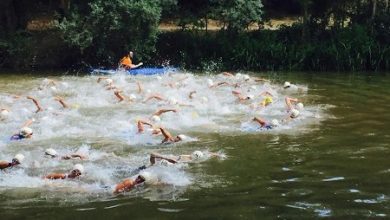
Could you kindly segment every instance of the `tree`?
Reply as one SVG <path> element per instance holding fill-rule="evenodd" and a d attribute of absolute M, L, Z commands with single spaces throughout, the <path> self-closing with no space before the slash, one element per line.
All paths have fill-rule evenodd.
<path fill-rule="evenodd" d="M 156 1 L 140 0 L 117 0 L 113 1 L 97 0 L 93 0 L 84 7 L 81 4 L 79 9 L 76 4 L 69 17 L 63 20 L 58 26 L 62 34 L 64 40 L 71 46 L 79 49 L 80 53 L 88 60 L 103 62 L 104 63 L 115 64 L 122 55 L 130 50 L 135 50 L 140 57 L 144 58 L 148 58 L 155 49 L 154 47 L 157 36 L 158 24 L 161 13 L 161 7 L 160 2 Z"/>

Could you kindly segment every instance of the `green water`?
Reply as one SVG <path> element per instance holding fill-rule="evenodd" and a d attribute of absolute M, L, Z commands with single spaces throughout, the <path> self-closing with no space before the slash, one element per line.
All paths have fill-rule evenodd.
<path fill-rule="evenodd" d="M 140 195 L 109 197 L 103 199 L 97 198 L 89 198 L 88 202 L 76 202 L 68 201 L 68 197 L 49 199 L 41 198 L 30 202 L 16 203 L 13 198 L 22 199 L 21 195 L 1 195 L 0 219 L 172 219 L 310 219 L 324 217 L 343 219 L 370 218 L 389 218 L 390 212 L 390 159 L 390 77 L 385 74 L 369 74 L 291 73 L 269 76 L 281 82 L 288 80 L 309 86 L 307 102 L 316 105 L 328 105 L 327 118 L 303 131 L 292 134 L 219 134 L 215 133 L 199 135 L 200 142 L 191 143 L 195 146 L 209 146 L 210 150 L 223 150 L 229 157 L 225 160 L 212 159 L 200 164 L 191 165 L 190 171 L 197 174 L 206 173 L 200 185 L 196 179 L 190 187 L 169 189 L 162 187 L 153 190 L 177 190 L 181 193 L 166 193 L 167 198 L 152 200 Z M 11 76 L 12 80 L 17 80 L 18 76 Z"/>

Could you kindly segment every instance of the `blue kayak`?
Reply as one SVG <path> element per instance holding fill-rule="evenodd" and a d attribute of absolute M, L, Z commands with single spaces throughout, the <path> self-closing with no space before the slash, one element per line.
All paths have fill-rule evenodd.
<path fill-rule="evenodd" d="M 128 74 L 131 75 L 149 75 L 164 74 L 168 72 L 172 72 L 176 71 L 176 68 L 168 67 L 146 67 L 144 68 L 140 68 L 128 70 L 125 70 Z M 94 74 L 115 74 L 120 72 L 124 70 L 104 69 L 92 69 L 91 73 Z"/>

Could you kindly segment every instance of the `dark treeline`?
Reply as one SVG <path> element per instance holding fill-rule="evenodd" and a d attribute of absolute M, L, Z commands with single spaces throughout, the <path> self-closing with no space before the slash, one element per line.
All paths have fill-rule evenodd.
<path fill-rule="evenodd" d="M 94 66 L 114 67 L 122 55 L 130 50 L 135 50 L 138 59 L 152 65 L 159 65 L 169 60 L 171 65 L 179 66 L 191 69 L 207 69 L 220 70 L 224 69 L 263 70 L 314 70 L 319 71 L 390 70 L 390 19 L 389 0 L 202 0 L 117 0 L 113 1 L 97 0 L 0 0 L 0 68 L 28 69 L 35 68 L 64 68 Z M 298 20 L 293 26 L 286 26 L 273 30 L 263 29 L 269 19 L 291 17 Z M 179 30 L 161 32 L 158 27 L 161 22 L 179 25 Z M 218 31 L 209 27 L 218 23 Z"/>

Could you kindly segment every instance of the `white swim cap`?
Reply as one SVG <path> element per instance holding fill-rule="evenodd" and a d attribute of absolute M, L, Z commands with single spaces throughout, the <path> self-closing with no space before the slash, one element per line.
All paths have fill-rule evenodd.
<path fill-rule="evenodd" d="M 214 84 L 214 83 L 212 79 L 207 79 L 208 86 L 213 86 Z"/>
<path fill-rule="evenodd" d="M 297 109 L 292 109 L 291 112 L 291 117 L 294 118 L 298 117 L 300 113 Z"/>
<path fill-rule="evenodd" d="M 189 138 L 185 135 L 183 134 L 179 134 L 181 135 L 176 136 L 180 138 L 180 140 L 184 141 L 188 139 Z"/>
<path fill-rule="evenodd" d="M 105 78 L 106 85 L 112 84 L 113 82 L 113 80 L 109 78 L 107 78 L 106 80 Z"/>
<path fill-rule="evenodd" d="M 155 77 L 158 79 L 156 80 L 162 80 L 162 77 L 160 76 Z"/>
<path fill-rule="evenodd" d="M 255 98 L 254 95 L 251 94 L 247 96 L 249 99 L 254 99 Z"/>
<path fill-rule="evenodd" d="M 239 78 L 243 75 L 241 73 L 237 73 L 235 76 L 237 78 Z"/>
<path fill-rule="evenodd" d="M 57 88 L 55 86 L 51 86 L 50 89 L 53 91 L 57 91 Z"/>
<path fill-rule="evenodd" d="M 136 99 L 138 97 L 134 94 L 130 94 L 129 98 L 130 96 L 130 99 Z"/>
<path fill-rule="evenodd" d="M 151 93 L 151 91 L 152 90 L 148 89 L 147 88 L 146 93 Z"/>
<path fill-rule="evenodd" d="M 287 81 L 284 83 L 284 88 L 287 88 L 291 86 L 291 83 Z"/>
<path fill-rule="evenodd" d="M 152 116 L 152 121 L 155 122 L 160 122 L 161 120 L 161 118 L 159 116 L 155 115 Z"/>
<path fill-rule="evenodd" d="M 250 76 L 246 74 L 244 75 L 243 76 L 244 81 L 245 80 L 249 80 L 250 78 Z"/>
<path fill-rule="evenodd" d="M 148 171 L 142 171 L 140 174 L 140 176 L 144 178 L 145 179 L 145 183 L 150 184 L 154 184 L 158 183 L 158 179 L 156 175 L 155 174 Z"/>
<path fill-rule="evenodd" d="M 200 159 L 204 157 L 204 154 L 200 151 L 194 151 L 192 154 L 192 159 L 197 160 L 195 159 Z"/>
<path fill-rule="evenodd" d="M 272 121 L 271 119 L 271 125 L 274 127 L 276 127 L 280 125 L 278 120 L 277 119 L 273 119 Z"/>
<path fill-rule="evenodd" d="M 20 163 L 22 163 L 25 157 L 23 154 L 16 154 L 14 157 L 14 159 L 18 161 Z"/>
<path fill-rule="evenodd" d="M 2 109 L 0 114 L 1 114 L 2 117 L 7 117 L 9 115 L 9 111 L 6 109 Z"/>
<path fill-rule="evenodd" d="M 78 170 L 81 172 L 79 173 L 84 173 L 84 169 L 83 165 L 79 164 L 75 164 L 77 165 L 74 165 L 73 170 Z"/>
<path fill-rule="evenodd" d="M 302 110 L 303 110 L 304 106 L 303 103 L 297 103 L 297 106 L 296 104 L 297 109 Z"/>
<path fill-rule="evenodd" d="M 204 96 L 202 98 L 203 103 L 204 102 L 208 102 L 208 98 Z"/>
<path fill-rule="evenodd" d="M 258 88 L 254 85 L 253 84 L 250 88 L 254 90 L 256 90 Z"/>
<path fill-rule="evenodd" d="M 53 148 L 49 148 L 45 150 L 45 154 L 46 154 L 53 157 L 57 156 L 57 153 Z"/>
<path fill-rule="evenodd" d="M 29 135 L 31 135 L 33 132 L 31 128 L 27 127 L 23 127 L 23 129 L 22 127 L 19 133 L 21 136 L 26 137 Z"/>

